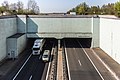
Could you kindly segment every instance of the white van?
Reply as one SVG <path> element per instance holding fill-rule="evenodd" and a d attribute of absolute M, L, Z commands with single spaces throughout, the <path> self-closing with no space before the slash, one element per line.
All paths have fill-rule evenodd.
<path fill-rule="evenodd" d="M 45 62 L 49 61 L 50 55 L 50 50 L 45 50 L 42 57 L 42 60 Z"/>

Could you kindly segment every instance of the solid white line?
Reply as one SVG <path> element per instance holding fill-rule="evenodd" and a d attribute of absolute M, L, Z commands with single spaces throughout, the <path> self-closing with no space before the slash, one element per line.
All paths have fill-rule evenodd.
<path fill-rule="evenodd" d="M 80 65 L 81 67 L 82 65 L 80 60 L 79 59 L 78 61 Z"/>
<path fill-rule="evenodd" d="M 79 41 L 78 42 L 82 49 L 83 50 L 90 61 L 97 72 L 98 73 L 102 80 L 104 80 L 103 76 L 101 74 L 91 59 L 87 53 L 84 49 L 82 45 L 81 45 Z"/>
<path fill-rule="evenodd" d="M 113 72 L 107 64 L 105 64 L 105 63 L 96 53 L 96 51 L 95 53 L 93 49 L 91 49 L 94 54 L 102 63 L 109 71 L 114 77 L 116 80 L 120 80 L 119 78 L 114 71 Z"/>
<path fill-rule="evenodd" d="M 29 79 L 30 80 L 32 79 L 32 74 Z"/>
<path fill-rule="evenodd" d="M 30 55 L 22 66 L 14 77 L 13 80 L 15 80 L 18 75 L 23 68 L 26 64 L 32 55 L 31 53 Z"/>
<path fill-rule="evenodd" d="M 41 59 L 42 55 L 40 55 L 39 57 L 39 61 Z"/>
<path fill-rule="evenodd" d="M 70 70 L 68 60 L 67 49 L 65 48 L 65 52 L 67 64 L 68 74 L 69 80 L 71 80 L 70 74 Z M 64 45 L 65 47 L 65 42 L 64 41 Z"/>
<path fill-rule="evenodd" d="M 48 80 L 48 76 L 50 69 L 51 62 L 50 60 L 48 67 L 46 78 L 45 80 Z M 53 54 L 54 48 L 52 48 L 51 55 Z M 54 46 L 54 45 L 53 44 L 53 46 Z"/>

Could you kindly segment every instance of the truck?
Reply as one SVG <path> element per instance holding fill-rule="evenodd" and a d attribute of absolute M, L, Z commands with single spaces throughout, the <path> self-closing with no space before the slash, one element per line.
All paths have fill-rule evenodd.
<path fill-rule="evenodd" d="M 44 42 L 45 44 L 45 39 L 36 39 L 34 42 L 34 44 L 32 48 L 32 54 L 35 55 L 39 55 L 43 48 Z"/>

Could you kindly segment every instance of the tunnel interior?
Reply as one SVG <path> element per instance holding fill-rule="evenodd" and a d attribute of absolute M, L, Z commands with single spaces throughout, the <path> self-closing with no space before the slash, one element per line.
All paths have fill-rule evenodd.
<path fill-rule="evenodd" d="M 92 39 L 93 38 L 65 38 L 60 41 L 62 42 L 61 45 L 64 45 L 66 42 L 66 45 L 67 43 L 66 48 L 81 48 L 81 44 L 83 48 L 90 48 L 91 47 Z"/>
<path fill-rule="evenodd" d="M 48 44 L 53 43 L 55 43 L 55 45 L 58 45 L 58 40 L 60 40 L 60 47 L 64 46 L 65 42 L 67 44 L 75 44 L 73 45 L 67 45 L 66 47 L 70 48 L 74 47 L 75 48 L 80 48 L 80 46 L 77 46 L 81 44 L 83 48 L 90 48 L 91 47 L 92 39 L 93 38 L 65 38 L 61 39 L 51 38 L 43 38 L 46 40 L 46 44 L 50 45 Z M 33 45 L 35 40 L 39 38 L 28 38 L 27 42 L 27 46 L 29 46 L 26 48 L 31 48 Z M 43 39 L 42 37 L 41 39 Z"/>

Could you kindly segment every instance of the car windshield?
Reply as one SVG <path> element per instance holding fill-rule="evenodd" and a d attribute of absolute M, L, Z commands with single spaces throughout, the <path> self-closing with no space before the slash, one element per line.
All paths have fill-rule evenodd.
<path fill-rule="evenodd" d="M 49 55 L 44 55 L 44 58 L 47 58 L 48 56 Z"/>
<path fill-rule="evenodd" d="M 33 50 L 39 50 L 39 48 L 33 48 Z"/>

